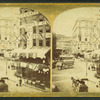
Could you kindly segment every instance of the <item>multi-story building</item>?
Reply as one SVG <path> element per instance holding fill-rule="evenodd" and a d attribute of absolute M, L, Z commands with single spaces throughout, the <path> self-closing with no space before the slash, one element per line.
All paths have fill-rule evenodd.
<path fill-rule="evenodd" d="M 50 25 L 46 17 L 44 16 L 40 13 L 36 11 L 25 8 L 20 8 L 20 33 L 21 37 L 19 47 L 26 48 L 31 48 L 29 49 L 37 47 L 39 48 L 44 47 L 50 47 Z"/>
<path fill-rule="evenodd" d="M 71 53 L 71 43 L 72 45 L 71 41 L 72 43 L 72 37 L 60 37 L 62 38 L 58 38 L 56 42 L 56 49 L 58 49 L 64 51 L 66 53 Z"/>
<path fill-rule="evenodd" d="M 84 18 L 85 19 L 79 19 L 77 20 L 73 29 L 73 52 L 88 51 L 93 50 L 100 49 L 100 39 L 99 41 L 100 37 L 100 32 L 99 34 L 100 30 L 99 32 L 100 28 L 98 26 L 100 23 L 99 19 L 98 18 L 96 22 L 92 20 Z"/>
<path fill-rule="evenodd" d="M 10 18 L 0 18 L 0 48 L 1 52 L 3 50 L 11 50 L 17 48 L 17 42 L 15 40 L 15 31 L 18 35 L 18 28 L 16 31 L 16 27 L 17 25 L 15 20 Z"/>
<path fill-rule="evenodd" d="M 13 50 L 11 55 L 16 58 L 16 57 L 21 58 L 21 57 L 26 58 L 33 58 L 35 60 L 40 59 L 42 59 L 37 61 L 49 64 L 50 62 L 50 36 L 51 38 L 50 30 L 51 32 L 50 28 L 50 24 L 46 17 L 40 13 L 36 11 L 30 9 L 24 8 L 20 8 L 20 13 L 18 17 L 17 17 L 19 21 L 17 22 L 20 22 L 20 25 L 16 25 L 19 26 L 20 31 L 17 36 L 15 36 L 17 42 L 17 46 L 18 46 L 16 50 Z"/>

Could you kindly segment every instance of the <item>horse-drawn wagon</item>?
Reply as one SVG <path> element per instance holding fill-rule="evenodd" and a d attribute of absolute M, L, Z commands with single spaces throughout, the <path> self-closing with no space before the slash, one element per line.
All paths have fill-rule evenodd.
<path fill-rule="evenodd" d="M 56 65 L 58 68 L 59 70 L 59 68 L 64 69 L 69 68 L 73 68 L 75 58 L 74 60 L 74 57 L 71 55 L 61 55 L 60 58 L 56 64 Z"/>

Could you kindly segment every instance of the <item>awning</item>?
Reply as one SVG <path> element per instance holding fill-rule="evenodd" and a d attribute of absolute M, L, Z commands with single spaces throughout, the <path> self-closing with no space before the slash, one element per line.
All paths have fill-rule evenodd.
<path fill-rule="evenodd" d="M 42 58 L 40 59 L 46 58 L 45 54 L 51 49 L 49 48 L 43 48 L 38 50 L 37 51 L 37 57 Z"/>
<path fill-rule="evenodd" d="M 17 61 L 12 61 L 11 64 L 12 65 L 16 67 L 19 67 L 20 65 L 21 64 Z"/>
<path fill-rule="evenodd" d="M 49 47 L 47 48 L 37 48 L 27 49 L 23 50 L 25 51 L 23 52 L 28 54 L 28 59 L 29 57 L 36 58 L 42 58 L 40 59 L 46 58 L 45 55 L 50 49 Z"/>
<path fill-rule="evenodd" d="M 25 49 L 17 49 L 13 50 L 11 54 L 14 55 L 16 53 L 17 53 L 17 57 L 21 57 L 20 56 L 28 58 L 30 57 L 35 58 L 42 58 L 40 59 L 46 58 L 45 54 L 50 50 L 50 47 L 46 47 L 48 48 L 39 48 Z"/>
<path fill-rule="evenodd" d="M 49 70 L 49 68 L 43 68 L 43 72 L 48 72 Z"/>
<path fill-rule="evenodd" d="M 60 55 L 60 57 L 66 57 L 64 58 L 69 57 L 73 57 L 73 55 Z"/>
<path fill-rule="evenodd" d="M 34 71 L 38 71 L 39 69 L 37 63 L 34 69 Z"/>
<path fill-rule="evenodd" d="M 37 64 L 37 67 L 36 65 L 35 70 L 49 70 L 49 67 L 47 65 L 43 64 Z"/>
<path fill-rule="evenodd" d="M 21 62 L 21 67 L 26 67 L 27 65 L 27 63 L 23 62 Z"/>
<path fill-rule="evenodd" d="M 30 63 L 29 66 L 30 69 L 35 70 L 35 69 L 37 65 L 37 64 Z"/>

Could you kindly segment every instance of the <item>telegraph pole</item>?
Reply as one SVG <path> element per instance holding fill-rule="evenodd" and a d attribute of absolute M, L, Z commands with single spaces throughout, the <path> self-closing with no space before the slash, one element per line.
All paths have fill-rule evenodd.
<path fill-rule="evenodd" d="M 87 76 L 87 59 L 86 61 L 86 78 Z"/>

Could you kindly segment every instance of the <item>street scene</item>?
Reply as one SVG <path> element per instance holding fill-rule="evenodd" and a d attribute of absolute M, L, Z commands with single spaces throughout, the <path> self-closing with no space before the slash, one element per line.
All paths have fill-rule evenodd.
<path fill-rule="evenodd" d="M 55 92 L 67 92 L 71 94 L 73 93 L 86 92 L 90 92 L 94 93 L 96 92 L 100 92 L 100 12 L 99 8 L 93 7 L 80 7 L 82 8 L 77 8 L 66 11 L 60 14 L 55 20 L 53 24 L 53 51 L 52 70 L 52 91 Z M 92 13 L 91 11 L 92 8 Z"/>
<path fill-rule="evenodd" d="M 32 10 L 32 9 L 17 7 L 1 7 L 0 12 L 0 92 L 49 92 L 50 90 L 50 30 L 50 24 L 46 17 L 42 14 L 37 11 Z"/>

